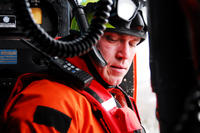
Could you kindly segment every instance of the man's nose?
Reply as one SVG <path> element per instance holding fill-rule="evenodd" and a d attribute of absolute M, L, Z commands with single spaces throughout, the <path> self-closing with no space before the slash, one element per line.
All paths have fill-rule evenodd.
<path fill-rule="evenodd" d="M 121 43 L 121 47 L 119 49 L 118 55 L 120 58 L 127 59 L 130 57 L 130 47 L 128 43 L 126 41 L 125 43 Z"/>

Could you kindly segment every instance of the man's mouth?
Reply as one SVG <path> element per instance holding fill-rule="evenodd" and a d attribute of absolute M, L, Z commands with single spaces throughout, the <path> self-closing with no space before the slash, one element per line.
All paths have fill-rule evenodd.
<path fill-rule="evenodd" d="M 111 65 L 111 67 L 110 65 L 111 69 L 117 72 L 121 72 L 126 71 L 126 67 L 120 66 L 115 66 Z"/>
<path fill-rule="evenodd" d="M 126 69 L 126 67 L 120 66 L 115 66 L 111 65 L 112 68 L 121 69 Z"/>

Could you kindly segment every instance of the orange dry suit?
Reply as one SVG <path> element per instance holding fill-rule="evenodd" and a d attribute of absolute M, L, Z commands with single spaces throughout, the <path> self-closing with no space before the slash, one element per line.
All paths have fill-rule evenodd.
<path fill-rule="evenodd" d="M 106 89 L 94 79 L 91 84 L 88 88 L 84 89 L 73 89 L 69 87 L 64 83 L 57 80 L 53 78 L 49 78 L 47 75 L 37 74 L 24 74 L 19 77 L 6 106 L 3 114 L 2 121 L 2 131 L 10 133 L 34 133 L 32 132 L 41 133 L 79 133 L 101 133 L 105 132 L 118 133 L 143 133 L 143 129 L 140 122 L 136 107 L 133 101 L 130 100 L 120 88 L 112 88 Z M 83 60 L 78 57 L 69 60 L 74 64 L 83 70 L 88 71 L 87 67 Z"/>

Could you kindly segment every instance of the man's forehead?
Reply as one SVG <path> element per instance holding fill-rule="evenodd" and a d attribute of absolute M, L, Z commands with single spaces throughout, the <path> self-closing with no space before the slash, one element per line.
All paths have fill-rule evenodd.
<path fill-rule="evenodd" d="M 133 35 L 132 35 L 121 33 L 116 32 L 112 32 L 108 31 L 110 32 L 104 32 L 104 35 L 110 35 L 114 36 L 118 37 L 116 36 L 124 38 L 126 37 L 135 38 L 139 38 L 137 39 L 141 38 Z"/>

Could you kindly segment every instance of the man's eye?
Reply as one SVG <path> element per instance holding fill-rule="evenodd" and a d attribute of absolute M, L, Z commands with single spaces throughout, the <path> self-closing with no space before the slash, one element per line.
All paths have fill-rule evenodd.
<path fill-rule="evenodd" d="M 111 41 L 117 41 L 117 38 L 113 37 L 108 35 L 109 36 L 105 36 L 106 40 Z"/>
<path fill-rule="evenodd" d="M 135 39 L 131 41 L 130 41 L 129 45 L 130 43 L 130 46 L 136 47 L 138 43 L 139 43 L 141 39 L 140 38 L 136 38 L 138 39 Z"/>
<path fill-rule="evenodd" d="M 136 45 L 141 41 L 139 40 L 135 41 L 133 41 L 129 42 L 130 46 L 134 47 L 138 46 Z"/>
<path fill-rule="evenodd" d="M 137 45 L 138 44 L 134 42 L 130 42 L 132 43 L 129 43 L 131 47 L 136 47 Z"/>

